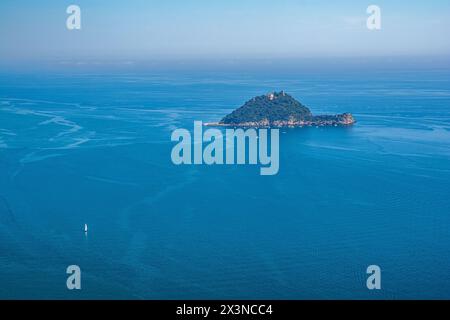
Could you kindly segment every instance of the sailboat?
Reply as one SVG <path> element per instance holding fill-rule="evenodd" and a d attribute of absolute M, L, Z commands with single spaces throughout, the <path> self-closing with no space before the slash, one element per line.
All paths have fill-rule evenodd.
<path fill-rule="evenodd" d="M 87 233 L 88 231 L 88 226 L 86 223 L 84 226 L 84 232 Z"/>

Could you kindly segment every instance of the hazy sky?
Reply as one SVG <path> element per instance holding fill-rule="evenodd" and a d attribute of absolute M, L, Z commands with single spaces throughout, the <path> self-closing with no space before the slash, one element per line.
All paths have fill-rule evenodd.
<path fill-rule="evenodd" d="M 0 0 L 0 62 L 26 60 L 53 59 L 128 59 L 178 58 L 184 59 L 223 58 L 290 58 L 305 57 L 427 55 L 450 55 L 450 0 L 417 1 L 387 0 L 366 1 L 362 0 L 325 1 L 321 0 L 145 0 L 57 0 L 24 1 L 20 0 Z M 382 8 L 382 31 L 369 31 L 366 27 L 366 7 L 374 3 Z M 66 27 L 66 7 L 71 4 L 80 5 L 82 12 L 82 31 L 69 31 Z"/>

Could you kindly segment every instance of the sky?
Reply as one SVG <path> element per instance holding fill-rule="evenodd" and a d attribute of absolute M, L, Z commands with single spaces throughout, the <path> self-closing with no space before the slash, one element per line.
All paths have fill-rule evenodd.
<path fill-rule="evenodd" d="M 339 1 L 309 0 L 143 0 L 57 0 L 24 1 L 20 0 L 0 0 L 0 63 L 23 61 L 95 59 L 100 60 L 116 59 L 126 61 L 160 59 L 214 59 L 218 58 L 249 59 L 327 57 L 398 56 L 448 56 L 450 52 L 450 0 L 421 1 L 417 0 L 343 0 Z M 76 3 L 81 9 L 81 30 L 67 30 L 66 25 L 66 7 Z M 367 8 L 371 3 L 381 7 L 381 30 L 371 31 L 366 28 Z"/>

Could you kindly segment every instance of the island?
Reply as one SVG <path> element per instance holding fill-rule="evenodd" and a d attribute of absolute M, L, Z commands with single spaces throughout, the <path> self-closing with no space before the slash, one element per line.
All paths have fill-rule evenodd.
<path fill-rule="evenodd" d="M 209 123 L 205 123 L 206 126 L 241 127 L 292 127 L 315 126 L 349 126 L 356 122 L 352 114 L 348 113 L 333 115 L 313 115 L 309 108 L 303 105 L 291 96 L 282 91 L 280 92 L 275 92 L 253 98 L 218 122 Z"/>

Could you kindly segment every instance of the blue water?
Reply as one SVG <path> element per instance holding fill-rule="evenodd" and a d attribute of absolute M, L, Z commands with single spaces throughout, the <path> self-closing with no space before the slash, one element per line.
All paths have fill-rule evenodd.
<path fill-rule="evenodd" d="M 450 298 L 450 83 L 449 70 L 396 71 L 392 72 L 278 74 L 248 73 L 121 73 L 68 75 L 64 73 L 0 74 L 0 298 L 134 298 L 157 299 L 225 298 L 308 299 L 377 299 Z M 309 128 L 283 129 L 280 135 L 280 172 L 274 176 L 260 176 L 258 166 L 174 166 L 170 158 L 172 129 L 193 127 L 193 120 L 216 121 L 253 96 L 283 89 L 319 114 L 352 112 L 359 122 L 351 128 Z M 366 268 L 373 263 L 382 268 L 382 291 L 369 291 L 366 287 Z M 82 291 L 66 289 L 66 267 L 72 264 L 80 265 L 82 272 Z M 84 223 L 90 224 L 87 236 L 83 232 Z"/>

